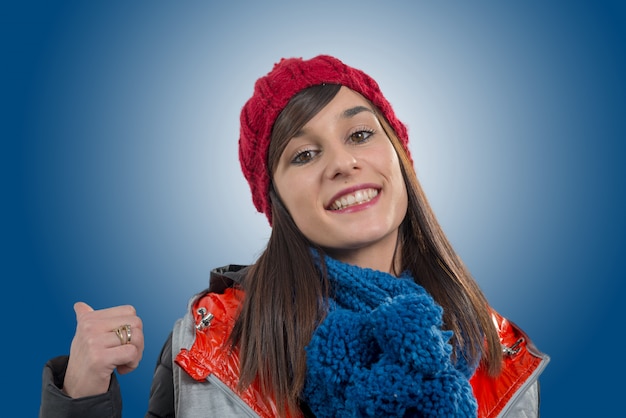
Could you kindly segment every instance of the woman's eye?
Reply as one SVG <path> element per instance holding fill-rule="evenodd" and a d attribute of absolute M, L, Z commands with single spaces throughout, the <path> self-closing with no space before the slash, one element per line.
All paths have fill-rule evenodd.
<path fill-rule="evenodd" d="M 367 141 L 373 133 L 372 131 L 366 130 L 362 130 L 352 133 L 350 136 L 350 140 L 355 143 L 359 143 Z"/>
<path fill-rule="evenodd" d="M 292 160 L 292 164 L 300 165 L 308 162 L 312 159 L 313 159 L 315 155 L 315 151 L 311 150 L 305 150 L 296 154 Z"/>

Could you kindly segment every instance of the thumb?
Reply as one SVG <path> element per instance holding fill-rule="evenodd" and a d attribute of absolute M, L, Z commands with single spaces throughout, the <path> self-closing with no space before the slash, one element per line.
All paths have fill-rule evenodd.
<path fill-rule="evenodd" d="M 73 307 L 76 314 L 77 320 L 80 315 L 81 315 L 85 313 L 90 312 L 94 310 L 92 307 L 87 304 L 83 302 L 76 302 Z"/>

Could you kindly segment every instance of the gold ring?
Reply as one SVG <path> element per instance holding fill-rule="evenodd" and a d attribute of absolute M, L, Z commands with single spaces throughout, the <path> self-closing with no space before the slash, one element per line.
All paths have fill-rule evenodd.
<path fill-rule="evenodd" d="M 121 345 L 130 344 L 132 335 L 131 331 L 131 327 L 128 323 L 124 325 L 119 327 L 114 330 L 119 339 L 120 339 Z"/>

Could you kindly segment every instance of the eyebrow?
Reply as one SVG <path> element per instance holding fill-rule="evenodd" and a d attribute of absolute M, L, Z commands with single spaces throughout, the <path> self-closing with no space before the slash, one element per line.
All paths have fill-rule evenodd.
<path fill-rule="evenodd" d="M 346 110 L 342 113 L 342 117 L 345 118 L 350 118 L 364 111 L 367 111 L 373 113 L 371 114 L 375 113 L 370 109 L 364 106 L 357 106 Z"/>

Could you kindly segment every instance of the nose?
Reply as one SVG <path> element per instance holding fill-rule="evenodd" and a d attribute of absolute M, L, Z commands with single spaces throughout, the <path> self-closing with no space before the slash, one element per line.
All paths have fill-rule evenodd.
<path fill-rule="evenodd" d="M 359 168 L 359 164 L 355 156 L 354 151 L 348 148 L 349 147 L 344 145 L 335 147 L 326 150 L 326 154 L 328 159 L 327 168 L 327 174 L 328 178 L 333 179 L 341 176 L 350 175 Z"/>

